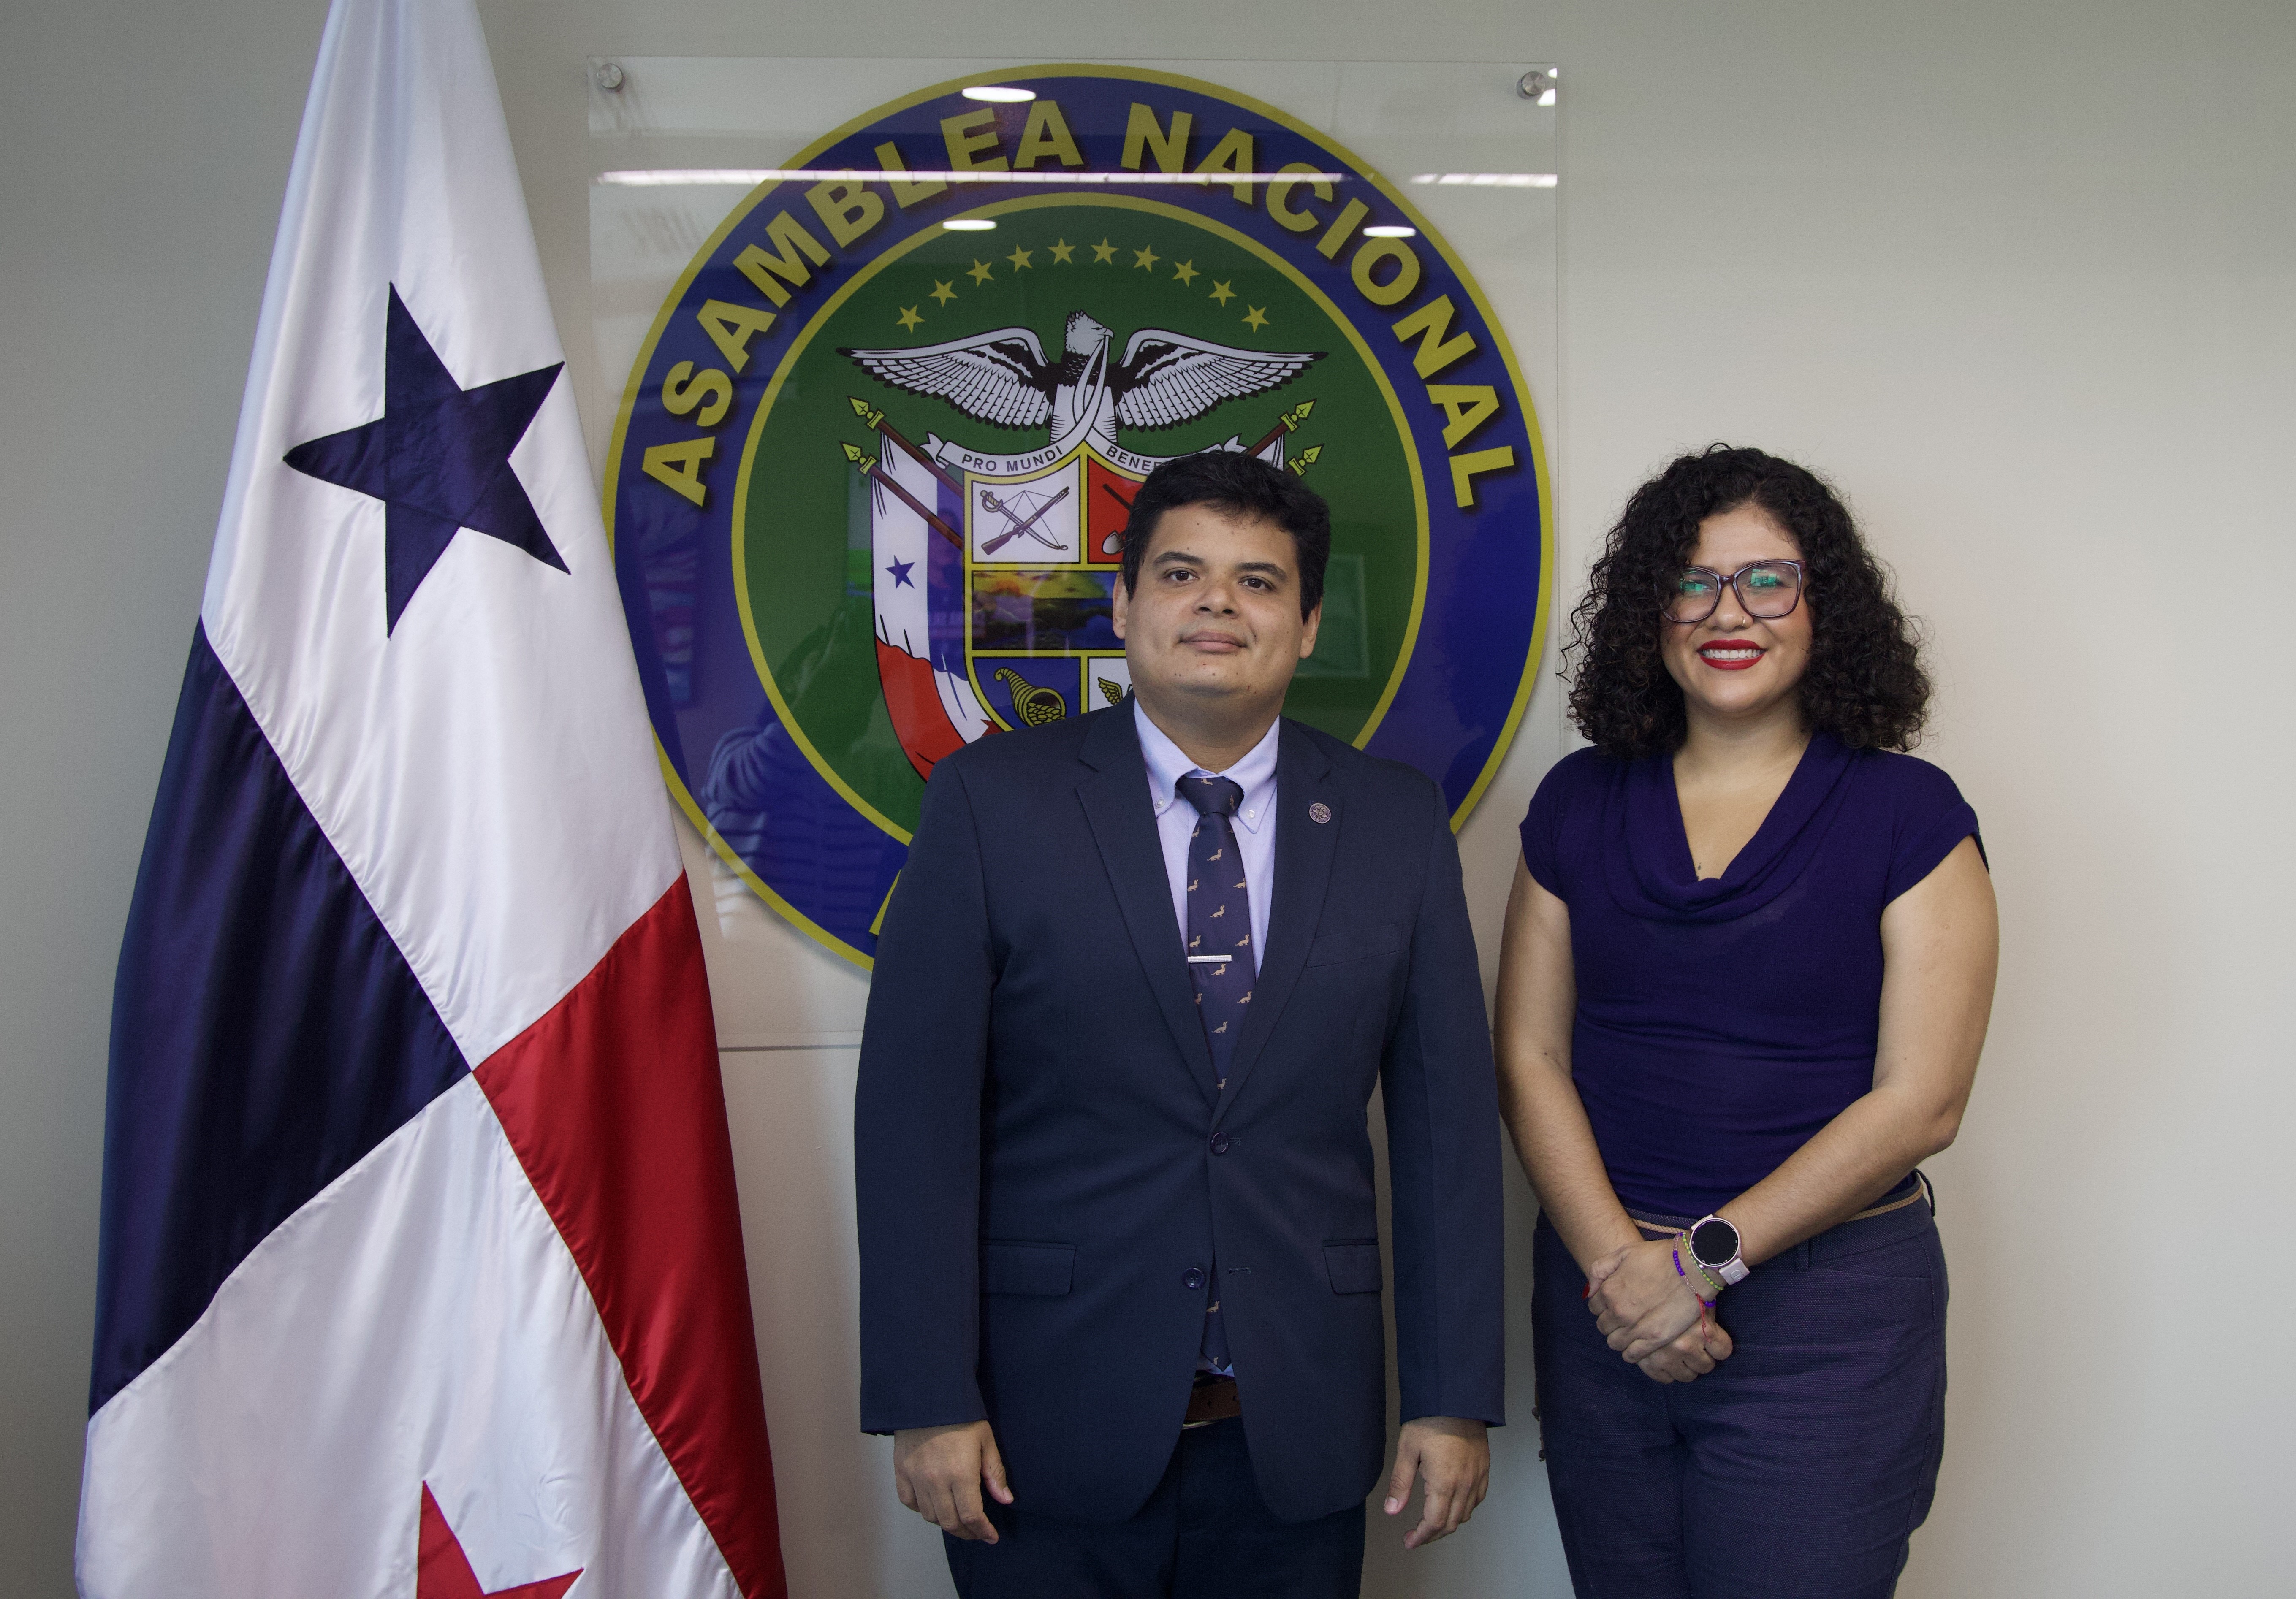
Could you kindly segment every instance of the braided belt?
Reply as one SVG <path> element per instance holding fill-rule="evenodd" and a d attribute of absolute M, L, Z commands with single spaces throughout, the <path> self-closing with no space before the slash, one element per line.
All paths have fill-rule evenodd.
<path fill-rule="evenodd" d="M 1931 1198 L 1931 1193 L 1926 1177 L 1916 1171 L 1915 1187 L 1906 1194 L 1861 1211 L 1846 1219 L 1841 1226 L 1890 1213 Z M 1680 1233 L 1678 1227 L 1629 1215 L 1637 1226 L 1652 1234 L 1670 1236 Z"/>

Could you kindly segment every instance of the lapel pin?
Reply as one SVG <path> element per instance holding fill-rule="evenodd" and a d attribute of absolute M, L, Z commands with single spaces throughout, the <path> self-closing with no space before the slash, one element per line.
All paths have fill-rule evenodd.
<path fill-rule="evenodd" d="M 1327 824 L 1331 819 L 1332 814 L 1328 805 L 1321 801 L 1317 801 L 1311 804 L 1308 810 L 1311 820 L 1317 824 Z"/>

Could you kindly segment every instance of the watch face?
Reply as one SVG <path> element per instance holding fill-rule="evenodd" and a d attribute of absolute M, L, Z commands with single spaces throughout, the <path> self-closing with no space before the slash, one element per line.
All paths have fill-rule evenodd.
<path fill-rule="evenodd" d="M 1693 1256 L 1702 1266 L 1719 1267 L 1736 1258 L 1740 1250 L 1740 1237 L 1734 1226 L 1726 1220 L 1717 1218 L 1702 1222 L 1691 1234 L 1691 1246 Z"/>

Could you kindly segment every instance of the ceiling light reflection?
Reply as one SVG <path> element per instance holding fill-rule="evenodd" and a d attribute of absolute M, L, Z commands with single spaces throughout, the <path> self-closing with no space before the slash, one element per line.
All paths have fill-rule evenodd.
<path fill-rule="evenodd" d="M 1443 173 L 1416 175 L 1411 180 L 1414 184 L 1430 185 L 1512 188 L 1555 188 L 1558 184 L 1558 175 L 1551 173 Z"/>
<path fill-rule="evenodd" d="M 905 183 L 1141 185 L 1181 184 L 1202 187 L 1279 181 L 1288 184 L 1354 182 L 1349 174 L 1334 172 L 1217 173 L 912 170 L 896 174 L 871 168 L 695 168 L 610 170 L 597 175 L 593 183 L 612 186 L 738 186 L 746 188 L 770 182 L 811 182 L 882 183 L 897 177 Z"/>

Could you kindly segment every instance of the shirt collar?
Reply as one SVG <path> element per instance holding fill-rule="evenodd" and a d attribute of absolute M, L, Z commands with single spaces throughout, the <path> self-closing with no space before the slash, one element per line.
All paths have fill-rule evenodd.
<path fill-rule="evenodd" d="M 1271 814 L 1277 766 L 1279 736 L 1282 721 L 1280 716 L 1269 727 L 1259 742 L 1225 773 L 1207 775 L 1223 775 L 1238 783 L 1243 791 L 1234 823 L 1256 834 Z M 1154 810 L 1159 816 L 1177 800 L 1176 787 L 1179 779 L 1202 770 L 1147 715 L 1135 698 L 1136 724 L 1146 767 Z"/>

